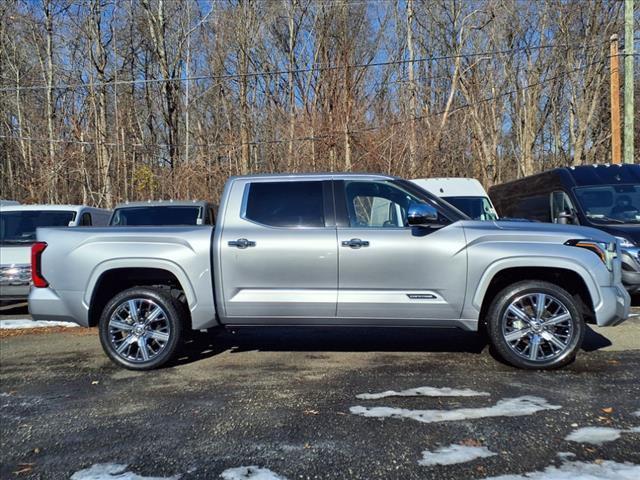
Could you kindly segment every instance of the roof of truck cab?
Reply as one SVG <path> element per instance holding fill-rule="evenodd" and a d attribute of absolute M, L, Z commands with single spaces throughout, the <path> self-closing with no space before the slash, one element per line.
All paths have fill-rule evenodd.
<path fill-rule="evenodd" d="M 19 205 L 2 205 L 2 212 L 17 211 L 32 211 L 36 210 L 41 211 L 79 211 L 82 209 L 94 211 L 108 211 L 108 210 L 95 207 L 91 207 L 83 205 L 70 205 L 48 204 L 21 204 Z"/>
<path fill-rule="evenodd" d="M 282 173 L 268 174 L 257 174 L 237 176 L 230 177 L 233 180 L 260 179 L 274 179 L 293 180 L 297 178 L 308 179 L 318 179 L 322 180 L 333 179 L 376 179 L 389 180 L 396 179 L 396 177 L 382 174 L 362 173 L 344 173 L 329 172 L 325 173 L 306 173 L 286 174 Z"/>
<path fill-rule="evenodd" d="M 180 207 L 191 206 L 195 206 L 199 207 L 208 205 L 213 206 L 213 203 L 201 200 L 156 200 L 152 201 L 143 201 L 127 202 L 116 205 L 115 209 L 149 207 L 158 207 L 175 206 Z"/>

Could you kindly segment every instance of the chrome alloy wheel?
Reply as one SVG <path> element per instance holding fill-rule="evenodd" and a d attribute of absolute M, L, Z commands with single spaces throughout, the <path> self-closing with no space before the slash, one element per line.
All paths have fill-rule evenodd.
<path fill-rule="evenodd" d="M 502 317 L 502 333 L 506 342 L 513 351 L 522 358 L 534 362 L 547 361 L 559 357 L 568 349 L 574 334 L 574 323 L 571 315 L 566 305 L 557 298 L 551 295 L 543 293 L 532 293 L 518 297 L 509 304 Z"/>
<path fill-rule="evenodd" d="M 110 318 L 108 325 L 109 339 L 114 350 L 119 356 L 128 361 L 140 363 L 146 362 L 156 357 L 165 347 L 170 339 L 171 329 L 167 314 L 158 304 L 151 300 L 142 298 L 135 298 L 126 301 L 117 306 Z"/>

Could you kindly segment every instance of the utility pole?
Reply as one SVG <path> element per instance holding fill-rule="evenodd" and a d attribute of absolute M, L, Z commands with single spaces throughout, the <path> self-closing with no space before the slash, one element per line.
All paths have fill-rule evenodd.
<path fill-rule="evenodd" d="M 625 0 L 625 44 L 624 85 L 624 163 L 634 163 L 634 77 L 634 33 L 633 22 L 634 0 Z"/>
<path fill-rule="evenodd" d="M 184 151 L 185 159 L 185 163 L 189 164 L 189 144 L 190 140 L 189 135 L 190 124 L 189 109 L 190 91 L 189 93 L 190 83 L 190 66 L 191 56 L 190 45 L 191 25 L 191 21 L 190 2 L 187 0 L 187 36 L 186 40 L 187 44 L 186 47 L 185 78 L 185 153 Z"/>
<path fill-rule="evenodd" d="M 415 76 L 415 55 L 413 39 L 413 29 L 414 15 L 413 0 L 407 0 L 406 9 L 407 47 L 409 55 L 408 75 L 409 79 L 409 105 L 411 120 L 410 126 L 409 147 L 409 169 L 411 176 L 416 176 L 417 158 L 417 122 L 416 118 L 417 114 L 417 98 Z"/>
<path fill-rule="evenodd" d="M 612 155 L 611 160 L 613 164 L 619 164 L 621 160 L 620 112 L 619 85 L 620 87 L 619 76 L 618 36 L 615 34 L 610 37 L 610 92 L 611 114 L 611 141 Z"/>

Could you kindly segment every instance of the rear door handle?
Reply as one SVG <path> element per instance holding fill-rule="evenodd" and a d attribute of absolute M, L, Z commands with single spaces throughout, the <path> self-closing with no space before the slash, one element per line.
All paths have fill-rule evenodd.
<path fill-rule="evenodd" d="M 342 246 L 345 247 L 349 247 L 355 249 L 357 249 L 363 247 L 368 247 L 369 245 L 369 241 L 365 241 L 357 238 L 353 238 L 353 239 L 342 241 Z"/>
<path fill-rule="evenodd" d="M 249 247 L 253 247 L 257 246 L 255 241 L 251 241 L 245 238 L 241 238 L 235 241 L 229 241 L 228 244 L 229 246 L 234 247 L 241 249 L 245 249 Z"/>

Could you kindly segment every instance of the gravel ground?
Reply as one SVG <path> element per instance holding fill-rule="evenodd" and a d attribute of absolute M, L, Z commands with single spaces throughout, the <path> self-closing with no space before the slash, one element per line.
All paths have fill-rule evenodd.
<path fill-rule="evenodd" d="M 572 452 L 571 461 L 607 465 L 607 461 L 640 463 L 640 432 L 631 431 L 640 420 L 640 358 L 640 320 L 633 319 L 618 327 L 590 332 L 584 350 L 576 362 L 563 370 L 551 372 L 517 371 L 495 360 L 478 336 L 456 330 L 382 329 L 249 329 L 201 339 L 188 346 L 182 358 L 168 368 L 143 374 L 114 367 L 101 351 L 95 329 L 75 329 L 0 338 L 0 478 L 67 479 L 80 470 L 102 463 L 127 464 L 126 470 L 143 476 L 168 477 L 180 474 L 182 479 L 213 479 L 229 468 L 253 465 L 267 468 L 285 478 L 422 479 L 473 479 L 509 473 L 531 472 L 569 461 L 557 457 L 559 452 Z M 501 399 L 537 396 L 558 407 L 523 416 L 507 416 L 422 423 L 410 418 L 372 418 L 351 413 L 350 407 L 391 407 L 409 410 L 457 410 L 495 406 Z M 423 452 L 454 444 L 485 447 L 496 455 L 453 465 L 419 465 Z M 484 396 L 356 398 L 357 394 L 423 387 L 466 388 L 488 393 Z M 619 438 L 599 445 L 564 440 L 576 428 L 592 426 L 618 428 Z M 94 478 L 141 479 L 134 476 Z"/>

